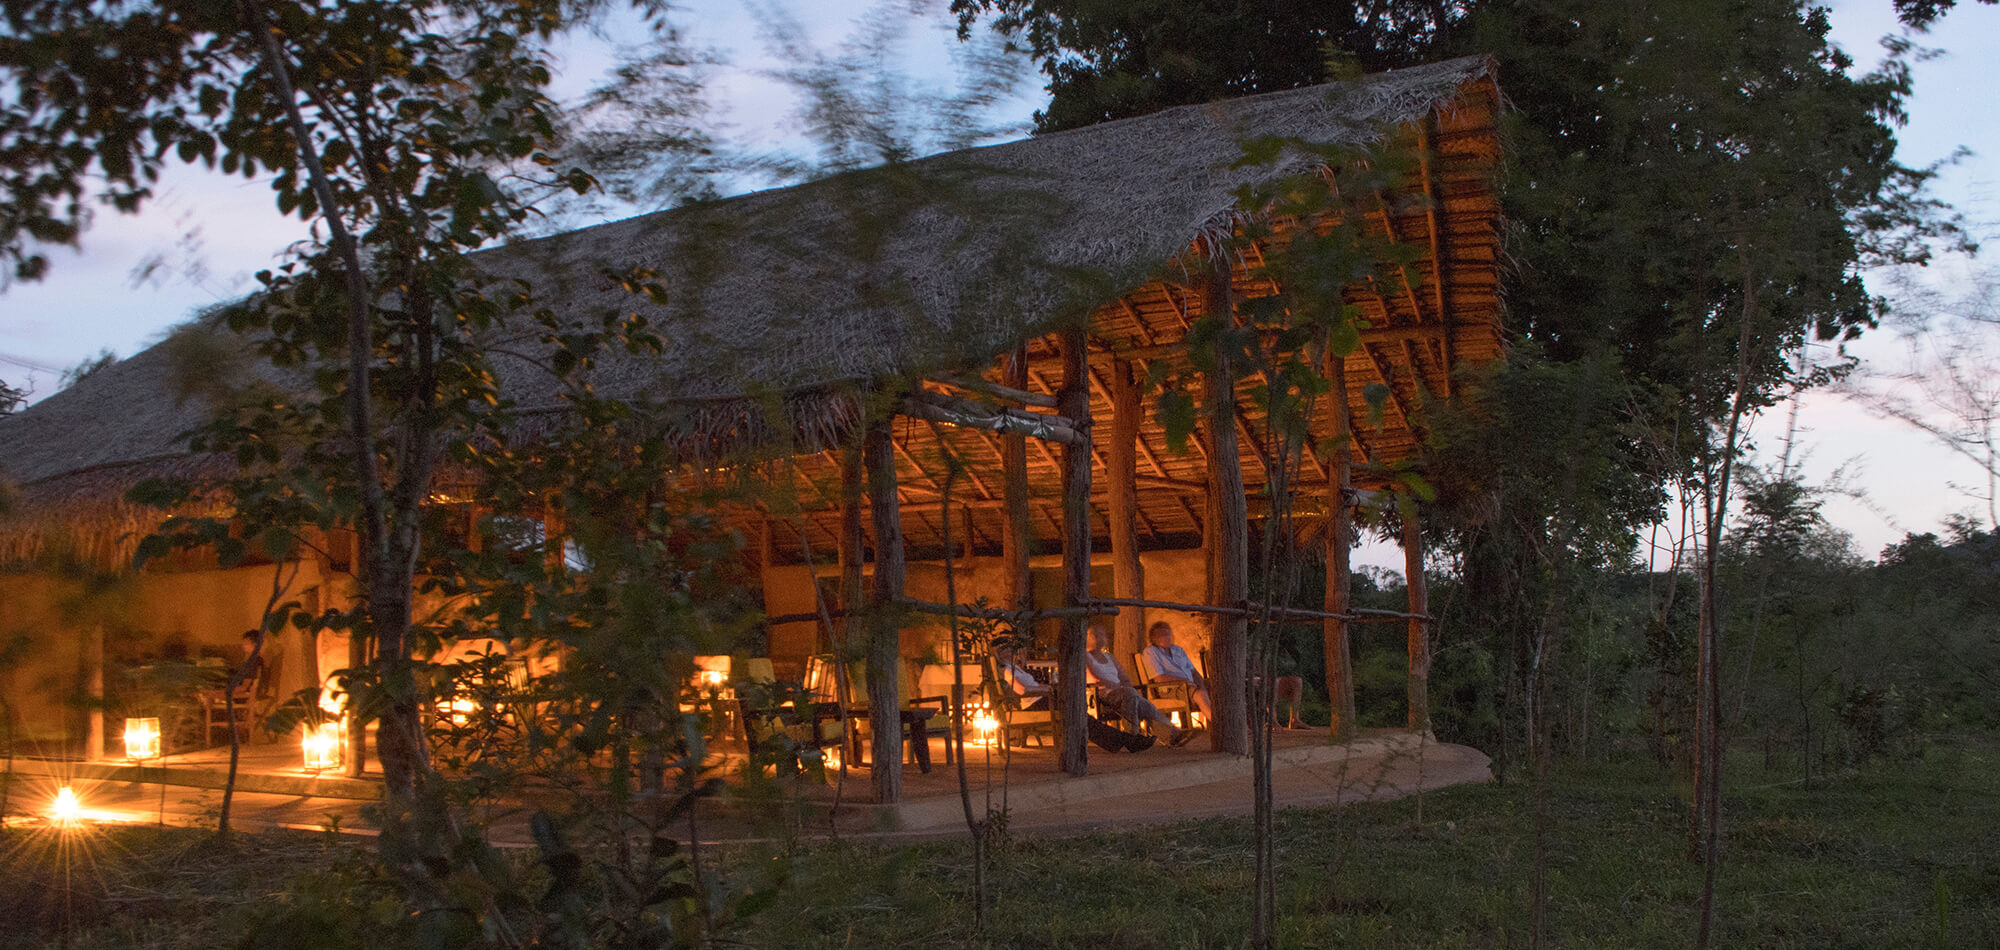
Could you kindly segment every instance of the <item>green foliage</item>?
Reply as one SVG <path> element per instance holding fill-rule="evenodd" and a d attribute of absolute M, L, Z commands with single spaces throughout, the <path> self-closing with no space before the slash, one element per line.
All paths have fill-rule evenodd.
<path fill-rule="evenodd" d="M 980 22 L 1026 45 L 1050 80 L 1051 104 L 1036 116 L 1039 131 L 1058 131 L 1151 112 L 1170 106 L 1291 88 L 1344 78 L 1357 68 L 1372 71 L 1420 62 L 1439 48 L 1444 34 L 1464 18 L 1464 5 L 1405 0 L 1383 3 L 1219 3 L 1161 0 L 1109 3 L 1092 0 L 952 0 L 963 38 Z"/>

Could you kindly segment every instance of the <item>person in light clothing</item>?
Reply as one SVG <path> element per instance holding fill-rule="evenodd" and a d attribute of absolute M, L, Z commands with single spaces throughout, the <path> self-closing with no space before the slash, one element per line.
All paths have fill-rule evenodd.
<path fill-rule="evenodd" d="M 1005 679 L 1007 688 L 1021 698 L 1020 708 L 1024 710 L 1047 709 L 1054 697 L 1054 687 L 1050 684 L 1043 684 L 1015 662 L 1015 652 L 1011 647 L 996 645 L 993 653 L 999 675 Z M 1109 752 L 1129 751 L 1136 752 L 1144 751 L 1155 744 L 1155 737 L 1125 731 L 1094 717 L 1087 717 L 1086 731 L 1090 741 Z"/>
<path fill-rule="evenodd" d="M 1139 693 L 1126 679 L 1123 670 L 1106 648 L 1106 638 L 1100 629 L 1093 628 L 1088 631 L 1088 650 L 1085 655 L 1087 678 L 1095 689 L 1099 711 L 1118 716 L 1135 730 L 1143 722 L 1151 724 L 1153 735 L 1166 737 L 1169 745 L 1178 747 L 1191 739 L 1198 730 L 1176 728 L 1167 715 Z"/>
<path fill-rule="evenodd" d="M 1150 645 L 1144 652 L 1154 674 L 1153 683 L 1187 683 L 1190 699 L 1200 711 L 1205 721 L 1214 721 L 1209 689 L 1205 677 L 1198 671 L 1186 652 L 1175 643 L 1171 625 L 1164 621 L 1153 623 L 1149 631 Z"/>

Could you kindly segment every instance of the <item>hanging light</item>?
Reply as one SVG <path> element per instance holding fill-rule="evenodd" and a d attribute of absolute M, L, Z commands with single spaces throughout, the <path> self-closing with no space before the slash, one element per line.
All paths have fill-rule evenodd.
<path fill-rule="evenodd" d="M 318 772 L 340 767 L 342 757 L 344 719 L 324 721 L 316 726 L 307 728 L 302 737 L 302 748 L 305 771 Z"/>
<path fill-rule="evenodd" d="M 126 718 L 123 736 L 126 757 L 131 760 L 143 760 L 158 757 L 161 753 L 161 741 L 160 720 L 156 717 Z"/>

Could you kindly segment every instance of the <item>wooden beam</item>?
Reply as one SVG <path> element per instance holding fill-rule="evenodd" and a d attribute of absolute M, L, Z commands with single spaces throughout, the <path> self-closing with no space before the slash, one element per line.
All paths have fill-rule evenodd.
<path fill-rule="evenodd" d="M 864 583 L 865 537 L 862 510 L 865 494 L 860 446 L 849 446 L 842 450 L 840 459 L 841 503 L 838 509 L 839 525 L 836 535 L 836 552 L 840 571 L 839 608 L 843 612 L 839 638 L 846 643 L 860 643 L 865 635 L 861 627 L 860 615 L 864 601 Z M 846 651 L 836 648 L 835 653 L 844 655 Z M 809 519 L 812 513 L 801 513 Z"/>
<path fill-rule="evenodd" d="M 1110 370 L 1111 432 L 1108 449 L 1109 463 L 1106 476 L 1109 487 L 1109 539 L 1112 552 L 1114 593 L 1120 598 L 1143 598 L 1145 585 L 1135 530 L 1138 522 L 1136 448 L 1144 411 L 1131 364 L 1119 361 Z M 1143 649 L 1142 635 L 1144 618 L 1139 610 L 1121 613 L 1113 624 L 1113 657 L 1129 657 Z"/>
<path fill-rule="evenodd" d="M 890 419 L 870 424 L 864 437 L 863 458 L 876 553 L 868 615 L 866 652 L 871 738 L 871 783 L 876 804 L 891 804 L 900 801 L 902 786 L 902 751 L 899 602 L 903 599 L 905 582 L 904 548 L 896 488 L 897 477 Z"/>
<path fill-rule="evenodd" d="M 1082 607 L 1090 597 L 1091 527 L 1090 523 L 1091 445 L 1087 439 L 1080 444 L 1064 444 L 1062 454 L 1064 607 Z M 1074 777 L 1088 772 L 1088 753 L 1084 661 L 1087 620 L 1084 616 L 1064 616 L 1058 641 L 1057 712 L 1061 732 L 1058 751 L 1060 768 Z M 1091 425 L 1084 327 L 1080 324 L 1061 333 L 1063 375 L 1058 397 L 1059 410 L 1077 430 L 1087 434 Z"/>
<path fill-rule="evenodd" d="M 1393 370 L 1387 366 L 1370 345 L 1364 342 L 1360 348 L 1369 361 L 1387 392 L 1389 402 L 1397 411 L 1404 428 L 1411 432 L 1413 439 L 1420 439 L 1420 434 L 1411 411 L 1395 388 Z"/>
<path fill-rule="evenodd" d="M 1008 596 L 1016 610 L 1032 606 L 1032 575 L 1029 560 L 1032 546 L 1026 456 L 1026 438 L 1019 434 L 1000 435 L 1003 466 L 1003 494 L 1005 505 L 1006 528 L 1001 536 Z M 1026 348 L 1017 348 L 1009 357 L 1003 369 L 1009 387 L 1025 389 L 1027 366 Z"/>
<path fill-rule="evenodd" d="M 1095 368 L 1087 367 L 1088 377 L 1092 390 L 1102 395 L 1113 416 L 1112 450 L 1107 458 L 1107 465 L 1117 465 L 1117 446 L 1124 443 L 1117 424 L 1119 396 L 1113 385 L 1105 383 Z M 1108 369 L 1115 375 L 1122 366 L 1128 386 L 1132 389 L 1133 417 L 1138 418 L 1143 414 L 1143 408 L 1140 404 L 1136 380 L 1132 378 L 1132 365 L 1118 360 Z M 1158 533 L 1150 520 L 1136 505 L 1131 513 L 1148 537 L 1157 539 Z M 1139 449 L 1138 426 L 1136 422 L 1133 427 L 1131 450 Z M 1107 469 L 1107 480 L 1115 484 L 1118 478 Z M 1164 470 L 1155 464 L 1156 474 L 1166 481 Z M 1132 479 L 1138 478 L 1135 459 L 1131 474 Z M 1117 518 L 1114 512 L 1108 519 L 1115 523 Z"/>
<path fill-rule="evenodd" d="M 1431 155 L 1435 142 L 1436 120 L 1435 115 L 1427 115 L 1418 133 L 1419 161 L 1419 175 L 1426 200 L 1434 307 L 1443 336 L 1443 360 L 1445 367 L 1445 394 L 1448 399 L 1455 393 L 1451 375 L 1455 367 L 1454 321 L 1449 311 L 1441 242 L 1442 238 L 1439 214 L 1439 204 Z"/>
<path fill-rule="evenodd" d="M 1400 325 L 1371 327 L 1357 331 L 1361 341 L 1375 343 L 1399 343 L 1405 340 L 1429 341 L 1446 336 L 1444 328 L 1428 325 L 1416 326 Z M 1128 348 L 1092 355 L 1093 362 L 1099 365 L 1108 364 L 1111 360 L 1145 361 L 1176 358 L 1186 355 L 1185 344 L 1175 341 Z M 1275 330 L 1262 333 L 1267 341 L 1276 339 L 1281 333 Z"/>
<path fill-rule="evenodd" d="M 932 380 L 943 385 L 986 396 L 998 400 L 1051 409 L 1056 408 L 1056 401 L 1054 397 L 996 383 L 973 377 L 950 376 Z"/>
<path fill-rule="evenodd" d="M 913 392 L 903 402 L 903 412 L 917 418 L 964 427 L 989 430 L 1009 434 L 1026 434 L 1038 439 L 1069 444 L 1083 439 L 1059 417 L 1003 407 L 990 407 L 971 400 L 933 392 Z"/>

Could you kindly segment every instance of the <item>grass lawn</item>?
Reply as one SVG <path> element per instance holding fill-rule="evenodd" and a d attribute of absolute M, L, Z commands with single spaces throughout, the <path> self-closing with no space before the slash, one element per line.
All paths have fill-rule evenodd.
<path fill-rule="evenodd" d="M 1725 805 L 1727 858 L 1719 882 L 1718 947 L 2000 947 L 2000 742 L 1986 737 L 1938 742 L 1920 761 L 1877 764 L 1804 787 L 1737 760 Z M 974 926 L 969 845 L 960 840 L 905 846 L 817 842 L 792 851 L 790 879 L 780 899 L 732 938 L 751 947 L 1234 947 L 1245 936 L 1251 879 L 1247 820 L 1221 819 L 1075 838 L 1013 838 L 993 854 L 991 915 L 983 934 Z M 1531 788 L 1519 785 L 1459 787 L 1427 796 L 1419 827 L 1415 801 L 1282 812 L 1278 822 L 1280 936 L 1285 947 L 1482 947 L 1526 945 L 1534 848 Z M 73 947 L 229 945 L 245 909 L 281 902 L 288 876 L 318 869 L 317 892 L 341 880 L 324 871 L 353 861 L 344 842 L 303 834 L 239 837 L 237 853 L 218 853 L 192 832 L 120 829 L 83 844 L 10 829 L 0 870 L 0 945 L 57 946 L 66 932 Z M 1684 794 L 1646 764 L 1565 767 L 1551 788 L 1548 857 L 1551 932 L 1558 945 L 1581 947 L 1685 947 L 1692 943 L 1701 869 L 1686 859 Z M 735 854 L 741 873 L 761 875 L 775 854 Z"/>

